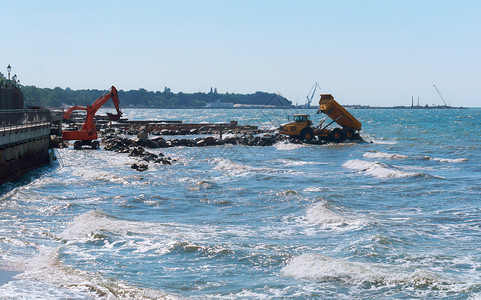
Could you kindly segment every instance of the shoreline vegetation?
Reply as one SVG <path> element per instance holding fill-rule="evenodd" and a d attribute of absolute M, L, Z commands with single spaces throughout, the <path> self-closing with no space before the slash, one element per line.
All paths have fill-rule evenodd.
<path fill-rule="evenodd" d="M 144 89 L 126 91 L 119 89 L 118 92 L 123 108 L 186 108 L 190 107 L 195 108 L 206 108 L 209 104 L 213 108 L 229 108 L 237 106 L 242 107 L 267 107 L 276 108 L 291 107 L 293 103 L 279 94 L 262 92 L 259 91 L 252 94 L 218 93 L 216 89 L 211 88 L 210 92 L 206 93 L 199 92 L 193 93 L 182 93 L 184 92 L 173 93 L 169 88 L 165 87 L 163 92 L 157 91 L 148 91 Z M 40 88 L 33 86 L 23 86 L 22 89 L 24 96 L 26 106 L 61 107 L 77 105 L 90 105 L 103 94 L 107 92 L 106 90 L 98 90 L 94 89 L 82 90 L 73 90 L 69 88 L 63 89 L 59 87 L 53 88 Z M 107 103 L 106 106 L 112 105 Z"/>
<path fill-rule="evenodd" d="M 216 88 L 211 88 L 209 93 L 198 92 L 194 93 L 182 93 L 184 92 L 173 93 L 169 88 L 165 87 L 163 92 L 157 91 L 148 91 L 142 88 L 137 90 L 128 90 L 130 91 L 119 90 L 119 95 L 123 108 L 176 109 L 197 109 L 201 108 L 214 109 L 292 109 L 317 109 L 316 106 L 307 107 L 306 105 L 301 105 L 297 106 L 281 95 L 274 93 L 261 92 L 259 91 L 252 94 L 218 93 Z M 90 89 L 82 90 L 73 90 L 69 88 L 63 89 L 59 87 L 51 88 L 40 88 L 33 86 L 21 86 L 25 101 L 25 106 L 35 106 L 55 108 L 67 107 L 75 105 L 89 105 L 107 91 L 105 90 Z M 353 104 L 347 104 L 343 107 L 350 109 L 464 109 L 467 107 L 457 107 L 445 105 L 403 106 L 376 106 Z M 114 106 L 110 103 L 107 103 L 106 107 Z"/>

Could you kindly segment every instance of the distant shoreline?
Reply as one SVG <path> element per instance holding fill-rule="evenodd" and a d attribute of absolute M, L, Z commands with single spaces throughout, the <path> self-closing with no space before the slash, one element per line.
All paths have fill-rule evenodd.
<path fill-rule="evenodd" d="M 158 107 L 136 106 L 130 106 L 128 107 L 124 107 L 124 109 L 207 109 L 211 110 L 224 109 L 234 110 L 245 109 L 301 109 L 307 109 L 311 110 L 313 109 L 317 109 L 317 107 L 304 107 L 288 106 L 266 107 L 226 107 L 222 108 L 214 107 L 192 107 L 188 106 L 182 107 Z M 422 109 L 420 110 L 429 109 L 446 109 L 450 110 L 457 109 L 463 109 L 478 108 L 476 107 L 456 107 L 434 106 L 421 106 L 417 107 L 403 106 L 393 106 L 387 107 L 377 106 L 355 105 L 343 105 L 343 107 L 351 109 L 411 109 L 415 110 Z M 105 108 L 110 108 L 109 106 Z"/>

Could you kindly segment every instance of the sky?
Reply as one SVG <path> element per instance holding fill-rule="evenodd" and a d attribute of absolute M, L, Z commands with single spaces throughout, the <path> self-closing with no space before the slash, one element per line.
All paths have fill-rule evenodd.
<path fill-rule="evenodd" d="M 320 93 L 331 93 L 341 104 L 357 104 L 379 106 L 410 105 L 412 97 L 422 105 L 443 105 L 433 86 L 437 86 L 446 101 L 454 106 L 481 107 L 481 1 L 461 0 L 350 0 L 242 0 L 110 1 L 0 0 L 1 43 L 0 48 L 0 73 L 7 74 L 6 67 L 10 64 L 21 84 L 47 88 L 95 89 L 106 90 L 113 85 L 122 90 L 143 89 L 162 92 L 166 86 L 174 92 L 208 92 L 212 86 L 220 93 L 252 93 L 259 91 L 278 93 L 294 103 L 304 104 L 312 85 L 317 81 L 322 89 L 314 96 L 313 104 L 317 103 Z"/>

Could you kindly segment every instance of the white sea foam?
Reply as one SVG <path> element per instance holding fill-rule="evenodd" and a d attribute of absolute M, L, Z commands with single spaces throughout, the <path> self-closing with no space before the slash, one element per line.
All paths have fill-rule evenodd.
<path fill-rule="evenodd" d="M 361 160 L 356 159 L 354 160 L 350 160 L 343 164 L 343 167 L 354 170 L 358 170 L 370 175 L 380 178 L 395 178 L 410 177 L 419 176 L 422 174 L 411 172 L 407 172 L 385 164 L 378 162 L 372 162 Z"/>
<path fill-rule="evenodd" d="M 231 231 L 239 236 L 253 234 L 246 229 L 232 228 L 220 228 L 209 226 L 198 226 L 194 228 L 180 224 L 165 223 L 165 224 L 121 220 L 110 217 L 100 212 L 94 211 L 89 211 L 79 216 L 60 234 L 59 238 L 63 239 L 66 244 L 79 243 L 88 243 L 94 241 L 102 241 L 104 244 L 102 248 L 109 251 L 112 255 L 116 255 L 117 251 L 123 250 L 135 253 L 146 253 L 146 255 L 162 255 L 170 252 L 175 249 L 182 249 L 186 251 L 191 251 L 195 249 L 214 254 L 231 251 L 226 247 L 217 245 L 212 246 L 202 244 L 206 241 L 214 240 L 218 239 L 219 232 L 224 232 Z M 74 251 L 76 254 L 80 251 Z"/>
<path fill-rule="evenodd" d="M 329 207 L 329 204 L 326 202 L 321 202 L 309 208 L 306 212 L 306 218 L 308 222 L 313 224 L 320 225 L 324 229 L 347 230 L 351 230 L 356 229 L 365 225 L 365 221 L 353 215 L 344 214 L 338 210 L 334 207 Z"/>
<path fill-rule="evenodd" d="M 58 248 L 54 248 L 42 247 L 39 254 L 30 261 L 30 269 L 16 276 L 19 282 L 12 282 L 11 287 L 12 291 L 16 296 L 16 284 L 20 282 L 24 286 L 32 286 L 32 290 L 37 285 L 42 294 L 42 298 L 46 296 L 56 298 L 79 296 L 98 297 L 110 299 L 177 299 L 177 297 L 168 294 L 162 291 L 146 288 L 133 286 L 120 280 L 114 280 L 105 278 L 97 272 L 90 272 L 73 268 L 67 265 L 63 265 L 59 260 Z M 44 286 L 39 286 L 39 282 L 46 284 L 48 288 Z M 35 295 L 33 291 L 30 296 Z"/>
<path fill-rule="evenodd" d="M 213 162 L 215 163 L 214 169 L 223 172 L 228 173 L 228 175 L 241 177 L 248 176 L 254 174 L 261 174 L 282 173 L 288 173 L 294 175 L 304 174 L 304 173 L 291 170 L 263 167 L 255 167 L 235 162 L 225 158 L 214 158 Z"/>
<path fill-rule="evenodd" d="M 305 161 L 286 159 L 279 159 L 275 161 L 275 162 L 279 163 L 285 166 L 298 166 L 311 165 L 315 165 L 322 164 L 324 163 L 309 161 Z"/>
<path fill-rule="evenodd" d="M 128 183 L 128 181 L 120 176 L 117 175 L 112 172 L 84 169 L 76 169 L 72 171 L 72 175 L 81 177 L 85 180 L 94 181 L 107 181 L 121 183 Z"/>
<path fill-rule="evenodd" d="M 400 269 L 387 265 L 371 263 L 354 262 L 341 258 L 335 258 L 315 253 L 311 253 L 298 256 L 291 260 L 286 266 L 281 269 L 281 274 L 292 277 L 299 278 L 323 280 L 334 280 L 352 284 L 361 284 L 366 282 L 370 282 L 387 286 L 395 284 L 405 284 L 420 287 L 432 286 L 434 288 L 439 288 L 446 284 L 448 280 L 431 271 L 419 269 L 413 272 Z"/>
<path fill-rule="evenodd" d="M 214 169 L 220 171 L 228 172 L 230 175 L 241 176 L 246 176 L 252 172 L 258 170 L 262 170 L 259 168 L 257 168 L 246 165 L 240 163 L 234 162 L 228 159 L 224 158 L 215 158 L 214 161 L 215 165 Z"/>
<path fill-rule="evenodd" d="M 371 142 L 374 144 L 389 145 L 393 145 L 398 143 L 397 141 L 389 140 L 372 140 Z"/>
<path fill-rule="evenodd" d="M 279 142 L 274 145 L 274 146 L 277 150 L 284 151 L 289 151 L 294 150 L 305 147 L 305 144 L 296 144 L 290 143 L 286 141 L 282 141 L 284 142 Z"/>
<path fill-rule="evenodd" d="M 437 158 L 425 157 L 428 159 L 440 162 L 454 163 L 465 162 L 463 161 L 468 161 L 468 159 L 464 158 L 451 159 L 445 158 Z"/>
<path fill-rule="evenodd" d="M 302 191 L 309 192 L 321 192 L 325 190 L 325 188 L 317 187 L 307 187 Z"/>
<path fill-rule="evenodd" d="M 409 157 L 405 155 L 396 154 L 393 154 L 381 152 L 367 152 L 363 154 L 363 157 L 370 158 L 389 159 L 405 159 Z"/>

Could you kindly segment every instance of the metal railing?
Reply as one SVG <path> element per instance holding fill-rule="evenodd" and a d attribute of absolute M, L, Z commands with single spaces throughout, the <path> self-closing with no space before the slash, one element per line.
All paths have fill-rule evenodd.
<path fill-rule="evenodd" d="M 0 131 L 19 128 L 23 128 L 34 125 L 48 124 L 52 121 L 52 117 L 49 109 L 10 109 L 6 110 L 0 110 Z"/>

